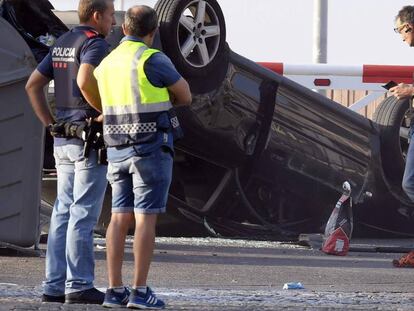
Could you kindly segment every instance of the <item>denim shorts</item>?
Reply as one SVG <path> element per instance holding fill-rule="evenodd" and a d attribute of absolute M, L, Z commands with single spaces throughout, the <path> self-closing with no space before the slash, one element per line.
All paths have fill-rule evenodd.
<path fill-rule="evenodd" d="M 112 213 L 129 213 L 156 214 L 165 212 L 169 189 L 172 177 L 173 158 L 170 150 L 161 148 L 148 154 L 140 156 L 134 156 L 120 162 L 109 162 L 108 169 L 107 178 L 112 188 Z"/>

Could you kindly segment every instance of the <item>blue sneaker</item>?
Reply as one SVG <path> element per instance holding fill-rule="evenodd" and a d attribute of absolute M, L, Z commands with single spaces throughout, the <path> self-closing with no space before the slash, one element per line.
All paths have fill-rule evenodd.
<path fill-rule="evenodd" d="M 105 295 L 104 301 L 102 305 L 103 306 L 109 308 L 121 308 L 126 307 L 129 299 L 130 292 L 126 287 L 124 291 L 125 292 L 120 293 L 116 292 L 112 289 L 108 288 Z"/>
<path fill-rule="evenodd" d="M 157 298 L 155 294 L 152 292 L 151 288 L 147 286 L 147 290 L 146 294 L 143 294 L 134 289 L 131 290 L 131 294 L 129 298 L 129 301 L 127 305 L 128 308 L 139 309 L 162 309 L 165 307 L 165 303 L 161 300 Z"/>

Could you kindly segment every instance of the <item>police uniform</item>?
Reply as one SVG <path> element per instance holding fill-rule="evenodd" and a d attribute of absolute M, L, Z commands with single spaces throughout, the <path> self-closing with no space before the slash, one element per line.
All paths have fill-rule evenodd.
<path fill-rule="evenodd" d="M 112 187 L 113 197 L 112 212 L 160 213 L 165 211 L 168 191 L 172 175 L 173 130 L 180 130 L 178 119 L 169 113 L 172 108 L 167 87 L 178 81 L 181 77 L 169 60 L 161 64 L 157 64 L 157 59 L 161 60 L 169 59 L 158 50 L 149 48 L 137 38 L 127 36 L 116 49 L 111 52 L 96 69 L 94 73 L 97 78 L 104 118 L 103 130 L 105 143 L 108 148 L 108 179 Z M 154 71 L 150 79 L 151 71 L 147 66 L 152 60 L 152 68 L 168 68 L 168 74 L 164 76 L 158 86 L 154 86 Z M 165 76 L 174 76 L 171 80 Z"/>
<path fill-rule="evenodd" d="M 92 152 L 87 160 L 83 155 L 83 141 L 76 138 L 54 138 L 54 153 L 58 178 L 57 185 L 57 197 L 51 217 L 46 254 L 46 279 L 44 283 L 44 294 L 51 296 L 59 296 L 93 288 L 94 274 L 93 229 L 97 222 L 101 209 L 107 183 L 105 178 L 106 172 L 106 166 L 98 165 L 96 152 Z M 108 45 L 101 36 L 92 28 L 88 26 L 78 26 L 61 36 L 45 58 L 37 68 L 40 73 L 54 80 L 56 103 L 56 121 L 83 122 L 87 118 L 99 115 L 86 101 L 83 97 L 76 82 L 80 64 L 87 63 L 96 67 L 108 52 Z"/>
<path fill-rule="evenodd" d="M 109 46 L 102 36 L 91 27 L 87 26 L 78 26 L 58 38 L 54 46 L 51 48 L 49 53 L 38 66 L 37 70 L 45 76 L 54 79 L 54 84 L 56 115 L 56 122 L 83 122 L 90 117 L 95 118 L 100 114 L 88 104 L 81 93 L 76 80 L 77 74 L 81 63 L 87 63 L 96 67 L 107 54 Z M 82 140 L 75 138 L 68 138 L 54 137 L 54 145 L 57 146 L 68 144 L 73 144 L 84 145 Z"/>

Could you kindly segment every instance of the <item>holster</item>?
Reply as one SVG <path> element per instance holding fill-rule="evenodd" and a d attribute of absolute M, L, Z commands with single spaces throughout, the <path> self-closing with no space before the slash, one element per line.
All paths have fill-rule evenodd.
<path fill-rule="evenodd" d="M 103 137 L 103 126 L 102 122 L 97 122 L 91 118 L 87 120 L 88 124 L 86 133 L 84 141 L 85 141 L 84 146 L 84 155 L 87 159 L 89 157 L 91 149 L 97 150 L 98 154 L 98 164 L 107 164 L 107 155 Z"/>

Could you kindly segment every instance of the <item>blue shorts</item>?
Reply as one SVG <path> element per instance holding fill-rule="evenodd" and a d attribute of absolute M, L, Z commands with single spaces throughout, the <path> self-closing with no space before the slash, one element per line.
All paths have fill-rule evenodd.
<path fill-rule="evenodd" d="M 112 213 L 129 213 L 156 214 L 165 212 L 168 195 L 169 187 L 171 183 L 172 176 L 173 158 L 171 152 L 167 149 L 161 148 L 144 156 L 134 156 L 120 162 L 109 162 L 107 177 L 112 189 Z"/>

